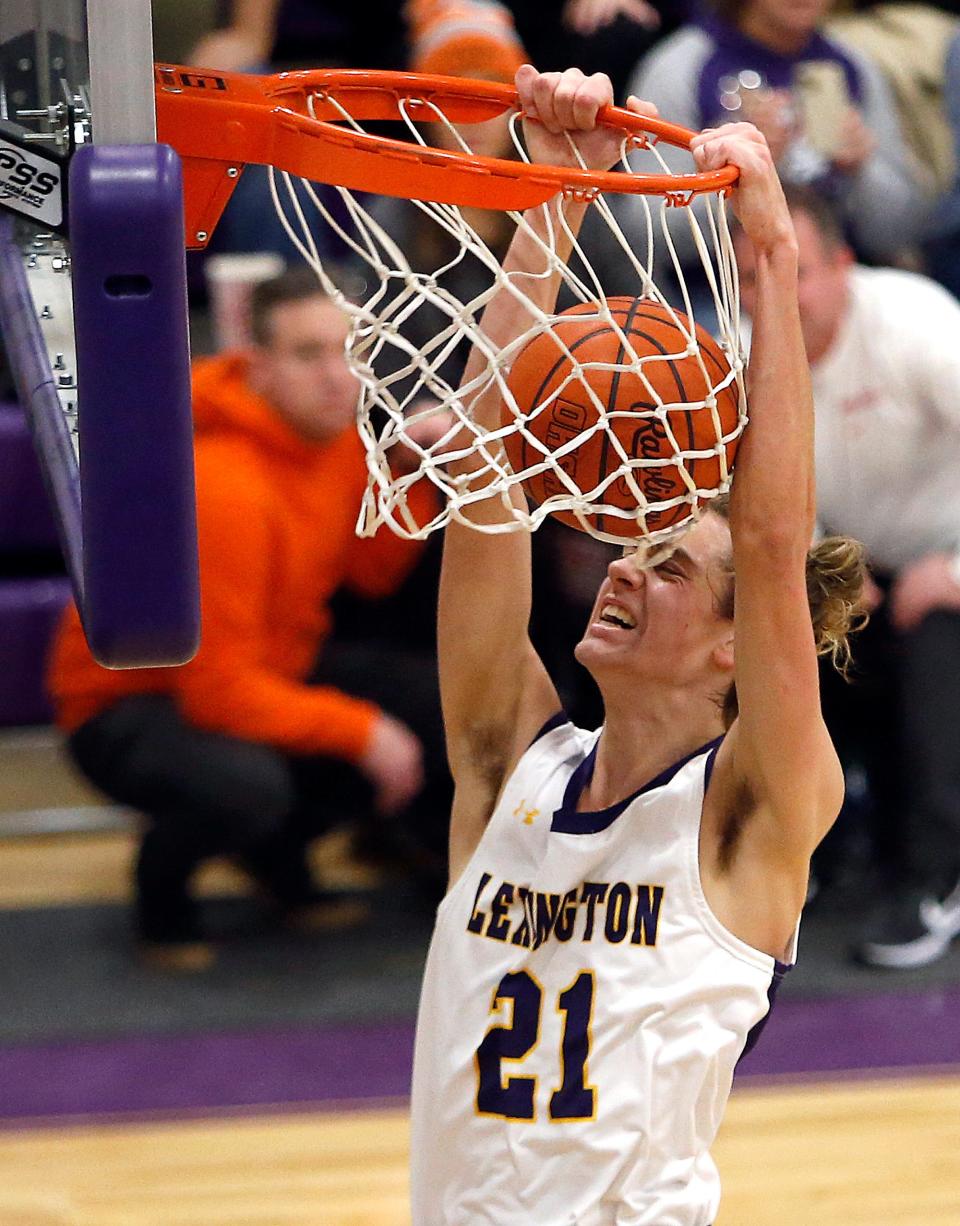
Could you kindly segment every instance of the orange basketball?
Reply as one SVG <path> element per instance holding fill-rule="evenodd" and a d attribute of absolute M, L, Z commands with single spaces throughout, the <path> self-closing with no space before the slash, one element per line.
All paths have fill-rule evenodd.
<path fill-rule="evenodd" d="M 685 460 L 685 467 L 699 490 L 715 490 L 723 479 L 717 442 L 737 430 L 740 398 L 735 380 L 716 393 L 719 436 L 711 407 L 696 407 L 730 372 L 729 362 L 713 338 L 698 325 L 695 330 L 703 365 L 694 354 L 686 355 L 687 339 L 665 307 L 645 299 L 612 296 L 605 301 L 637 357 L 676 354 L 681 355 L 642 363 L 649 388 L 631 362 L 620 335 L 598 315 L 596 303 L 581 304 L 563 312 L 551 330 L 535 336 L 515 358 L 507 383 L 523 416 L 536 413 L 524 426 L 551 453 L 597 422 L 600 414 L 587 389 L 586 381 L 608 413 L 619 413 L 558 462 L 585 495 L 623 463 L 608 435 L 615 434 L 628 458 L 670 461 L 676 453 L 662 418 L 639 414 L 656 406 L 651 387 L 666 410 L 666 418 L 680 451 L 714 451 L 710 456 Z M 651 503 L 662 503 L 689 491 L 676 463 L 632 468 L 635 481 Z M 515 473 L 539 464 L 544 456 L 519 430 L 505 437 L 506 452 Z M 551 496 L 570 492 L 550 470 L 522 481 L 528 495 L 538 506 Z M 636 538 L 644 534 L 640 521 L 597 513 L 589 517 L 599 531 Z M 595 500 L 634 512 L 638 502 L 622 475 L 605 488 Z M 672 526 L 690 516 L 689 503 L 651 510 L 645 516 L 649 532 Z M 586 369 L 570 378 L 574 365 L 557 344 L 553 334 L 561 338 L 578 364 L 625 365 L 625 369 Z M 738 440 L 734 437 L 725 447 L 727 468 L 733 466 Z M 572 526 L 583 527 L 571 512 L 559 511 L 555 517 Z M 504 423 L 513 419 L 513 408 L 504 403 Z M 689 330 L 688 317 L 676 311 L 680 323 Z"/>

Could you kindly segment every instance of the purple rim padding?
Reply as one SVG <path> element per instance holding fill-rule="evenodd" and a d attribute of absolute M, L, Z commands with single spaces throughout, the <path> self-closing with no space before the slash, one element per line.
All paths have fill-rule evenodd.
<path fill-rule="evenodd" d="M 32 430 L 56 516 L 62 548 L 90 647 L 100 663 L 116 668 L 180 664 L 193 657 L 199 641 L 200 622 L 181 170 L 178 156 L 167 146 L 84 146 L 71 162 L 71 226 L 82 462 L 79 473 L 10 218 L 0 215 L 0 317 L 17 387 Z M 112 295 L 106 289 L 109 277 L 149 286 L 147 293 Z"/>
<path fill-rule="evenodd" d="M 77 150 L 70 165 L 70 228 L 79 396 L 81 514 L 84 549 L 83 616 L 88 641 L 99 661 L 112 667 L 137 667 L 185 663 L 195 653 L 199 640 L 199 579 L 197 554 L 182 184 L 179 158 L 168 145 L 99 146 L 90 144 Z"/>
<path fill-rule="evenodd" d="M 81 536 L 80 491 L 77 466 L 68 426 L 62 409 L 27 282 L 21 251 L 14 241 L 14 225 L 10 215 L 0 214 L 0 316 L 7 352 L 22 405 L 30 423 L 46 487 L 57 512 L 56 520 L 61 546 L 79 604 L 83 606 L 83 552 Z"/>

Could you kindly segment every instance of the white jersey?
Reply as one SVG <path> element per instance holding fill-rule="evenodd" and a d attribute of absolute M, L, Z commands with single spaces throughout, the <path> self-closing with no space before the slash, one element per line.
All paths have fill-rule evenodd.
<path fill-rule="evenodd" d="M 724 1110 L 737 1061 L 752 1029 L 765 1017 L 783 966 L 727 931 L 710 910 L 700 885 L 698 848 L 702 800 L 715 746 L 708 746 L 669 769 L 627 800 L 600 812 L 577 812 L 577 799 L 591 776 L 598 736 L 556 719 L 521 758 L 466 870 L 440 905 L 425 974 L 418 1022 L 412 1097 L 413 1226 L 710 1226 L 719 1205 L 719 1177 L 709 1152 Z"/>

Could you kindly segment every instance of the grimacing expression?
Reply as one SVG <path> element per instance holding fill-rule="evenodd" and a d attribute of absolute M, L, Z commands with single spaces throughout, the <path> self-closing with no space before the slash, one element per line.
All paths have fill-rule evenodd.
<path fill-rule="evenodd" d="M 332 300 L 320 293 L 315 296 L 276 304 L 268 313 L 268 342 L 253 348 L 251 355 L 251 383 L 265 396 L 288 425 L 304 438 L 316 441 L 334 437 L 354 421 L 358 384 L 346 361 L 345 346 L 350 326 L 348 317 Z"/>
<path fill-rule="evenodd" d="M 627 674 L 648 679 L 660 677 L 678 682 L 695 681 L 724 671 L 728 664 L 717 652 L 729 651 L 729 666 L 732 671 L 732 622 L 728 616 L 731 543 L 727 521 L 709 512 L 683 537 L 674 553 L 649 570 L 641 567 L 642 555 L 635 549 L 611 563 L 601 585 L 585 632 L 575 651 L 576 658 L 603 687 L 604 678 Z"/>

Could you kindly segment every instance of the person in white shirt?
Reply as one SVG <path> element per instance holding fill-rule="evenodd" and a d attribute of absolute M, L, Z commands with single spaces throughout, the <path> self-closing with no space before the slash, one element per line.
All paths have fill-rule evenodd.
<path fill-rule="evenodd" d="M 446 531 L 438 617 L 441 695 L 455 794 L 451 821 L 449 890 L 438 910 L 418 1017 L 411 1114 L 413 1220 L 419 1226 L 642 1226 L 710 1226 L 718 1210 L 720 1181 L 709 1153 L 729 1092 L 734 1065 L 769 1010 L 771 992 L 792 956 L 811 854 L 840 810 L 844 778 L 820 712 L 817 650 L 842 653 L 863 574 L 856 543 L 833 540 L 808 557 L 814 522 L 812 404 L 797 307 L 797 245 L 769 149 L 754 127 L 737 123 L 693 138 L 702 171 L 733 163 L 741 172 L 733 203 L 757 253 L 758 291 L 749 382 L 751 417 L 738 453 L 728 519 L 708 511 L 661 561 L 636 548 L 610 564 L 576 654 L 603 694 L 604 724 L 593 733 L 573 727 L 527 634 L 531 611 L 530 533 L 484 533 L 453 521 Z M 572 71 L 542 74 L 525 65 L 516 76 L 532 160 L 575 165 L 572 140 L 588 167 L 607 168 L 619 155 L 617 133 L 595 124 L 599 107 L 613 99 L 609 78 Z M 543 257 L 546 232 L 561 234 L 554 202 L 528 211 L 504 261 L 528 297 L 503 290 L 489 300 L 481 323 L 489 345 L 501 350 L 555 303 L 560 274 Z M 473 523 L 502 524 L 509 513 L 497 492 L 468 506 Z M 499 394 L 491 388 L 471 406 L 481 429 L 499 429 Z M 469 457 L 450 464 L 460 482 L 483 489 L 484 474 Z M 565 215 L 574 233 L 588 205 L 568 201 Z M 482 357 L 474 351 L 463 378 L 469 384 Z"/>
<path fill-rule="evenodd" d="M 869 773 L 875 816 L 874 838 L 886 878 L 886 901 L 858 952 L 868 963 L 893 967 L 922 965 L 942 955 L 960 931 L 960 569 L 960 304 L 938 284 L 916 273 L 857 265 L 829 206 L 817 196 L 794 188 L 787 194 L 799 242 L 801 324 L 813 379 L 819 523 L 828 531 L 841 531 L 862 539 L 878 585 L 872 622 L 858 644 L 858 682 L 841 693 L 825 688 L 825 707 L 834 737 L 846 739 Z M 752 246 L 742 235 L 737 245 L 744 302 L 749 311 L 755 296 Z"/>

